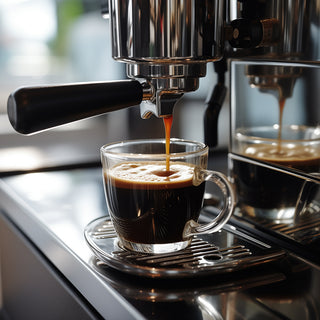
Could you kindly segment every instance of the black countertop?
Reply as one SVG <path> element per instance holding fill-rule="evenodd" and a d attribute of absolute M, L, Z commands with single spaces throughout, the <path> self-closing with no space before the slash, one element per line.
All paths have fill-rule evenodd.
<path fill-rule="evenodd" d="M 107 215 L 101 176 L 101 169 L 97 167 L 62 170 L 54 170 L 24 174 L 3 178 L 0 182 L 0 204 L 1 214 L 9 220 L 29 239 L 81 294 L 104 319 L 171 319 L 175 318 L 188 319 L 320 319 L 320 270 L 317 265 L 312 265 L 299 259 L 292 253 L 286 250 L 276 259 L 255 265 L 212 273 L 203 276 L 155 278 L 144 277 L 117 270 L 109 266 L 97 259 L 85 241 L 84 232 L 86 225 L 95 219 Z M 221 233 L 213 235 L 224 245 L 229 246 L 243 242 L 249 246 L 253 244 L 265 249 L 284 250 L 279 246 L 257 239 L 256 235 L 251 235 L 231 223 Z"/>

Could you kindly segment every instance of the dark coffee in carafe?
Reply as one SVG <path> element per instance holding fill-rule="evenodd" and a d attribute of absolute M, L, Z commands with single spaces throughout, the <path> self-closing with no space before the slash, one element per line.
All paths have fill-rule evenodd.
<path fill-rule="evenodd" d="M 281 167 L 295 169 L 310 174 L 319 172 L 320 168 L 320 153 L 318 149 L 297 145 L 291 149 L 283 144 L 281 154 L 278 154 L 277 146 L 273 145 L 258 144 L 250 146 L 243 150 L 243 155 L 255 160 L 268 164 L 272 164 L 277 165 L 271 168 L 258 163 L 252 163 L 249 159 L 240 161 L 236 160 L 233 161 L 233 174 L 238 193 L 240 204 L 257 209 L 280 209 L 294 208 L 304 185 L 305 180 L 296 176 L 282 171 Z M 280 170 L 276 169 L 278 165 Z"/>

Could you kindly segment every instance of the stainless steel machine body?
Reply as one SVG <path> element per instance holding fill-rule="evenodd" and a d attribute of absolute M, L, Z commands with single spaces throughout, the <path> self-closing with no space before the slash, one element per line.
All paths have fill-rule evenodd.
<path fill-rule="evenodd" d="M 236 1 L 207 0 L 149 1 L 128 0 L 124 1 L 110 0 L 108 9 L 111 27 L 113 57 L 118 61 L 126 63 L 128 77 L 133 80 L 128 82 L 79 84 L 25 88 L 19 89 L 11 95 L 8 101 L 8 113 L 10 121 L 17 131 L 26 134 L 32 133 L 65 123 L 138 104 L 140 104 L 142 118 L 147 118 L 152 114 L 161 117 L 170 115 L 176 102 L 184 93 L 196 90 L 199 84 L 199 78 L 206 76 L 206 63 L 243 56 L 261 60 L 300 61 L 318 61 L 319 55 L 318 41 L 319 29 L 319 1 L 308 1 L 304 0 L 294 1 L 258 1 L 254 0 Z M 270 68 L 248 70 L 252 84 L 258 87 L 266 83 L 276 90 L 285 87 L 279 94 L 290 95 L 296 77 L 291 78 L 291 71 L 286 68 Z M 221 67 L 217 72 L 221 79 L 227 67 Z M 215 97 L 218 107 L 221 97 Z M 283 76 L 289 84 L 283 84 Z M 293 75 L 297 74 L 298 70 L 293 70 Z M 124 98 L 123 89 L 127 93 Z"/>
<path fill-rule="evenodd" d="M 196 90 L 199 85 L 199 77 L 206 76 L 206 62 L 220 60 L 223 53 L 223 45 L 224 5 L 222 1 L 195 1 L 185 0 L 177 1 L 161 0 L 156 2 L 152 1 L 127 1 L 111 0 L 110 5 L 110 16 L 111 22 L 113 57 L 117 60 L 127 63 L 127 73 L 130 78 L 147 80 L 153 87 L 155 93 L 151 100 L 155 107 L 149 104 L 141 106 L 141 116 L 146 118 L 152 113 L 158 116 L 163 116 L 171 113 L 176 99 L 180 97 L 182 93 Z M 168 100 L 172 101 L 169 105 Z"/>

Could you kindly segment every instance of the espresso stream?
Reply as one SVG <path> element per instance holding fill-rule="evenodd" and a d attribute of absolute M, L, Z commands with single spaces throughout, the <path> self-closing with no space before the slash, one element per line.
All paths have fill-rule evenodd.
<path fill-rule="evenodd" d="M 173 119 L 173 115 L 169 115 L 171 116 L 164 117 L 163 119 L 165 131 L 166 147 L 166 170 L 169 174 L 170 170 L 170 144 L 171 130 Z"/>
<path fill-rule="evenodd" d="M 281 154 L 282 140 L 282 129 L 283 115 L 285 103 L 286 100 L 282 98 L 282 99 L 279 100 L 279 120 L 278 143 L 277 150 L 279 154 Z"/>

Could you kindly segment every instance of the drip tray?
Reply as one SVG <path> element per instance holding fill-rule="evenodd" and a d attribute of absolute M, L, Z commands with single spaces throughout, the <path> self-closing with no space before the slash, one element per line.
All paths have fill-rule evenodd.
<path fill-rule="evenodd" d="M 240 209 L 237 209 L 235 213 L 236 221 L 233 220 L 233 224 L 237 225 L 243 229 L 241 230 L 250 230 L 251 234 L 257 234 L 260 239 L 267 239 L 271 242 L 280 244 L 284 248 L 295 253 L 308 261 L 320 265 L 320 207 L 319 203 L 313 203 L 315 210 L 310 212 L 290 221 L 274 220 L 274 221 L 244 214 Z"/>
<path fill-rule="evenodd" d="M 141 276 L 154 278 L 158 277 L 173 278 L 204 276 L 214 274 L 230 272 L 247 268 L 270 262 L 281 258 L 285 256 L 286 252 L 280 249 L 273 247 L 250 236 L 233 226 L 227 224 L 223 229 L 216 233 L 209 235 L 203 235 L 194 237 L 190 246 L 183 250 L 173 253 L 152 255 L 148 254 L 131 252 L 121 247 L 109 217 L 103 217 L 93 221 L 87 225 L 84 232 L 85 238 L 89 246 L 97 258 L 112 268 L 127 273 Z"/>

